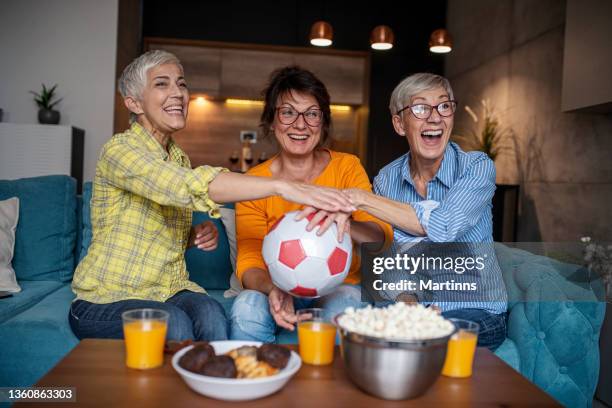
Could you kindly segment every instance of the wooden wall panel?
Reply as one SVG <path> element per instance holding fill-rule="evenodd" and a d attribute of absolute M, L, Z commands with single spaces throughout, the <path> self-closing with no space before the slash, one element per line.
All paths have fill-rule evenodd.
<path fill-rule="evenodd" d="M 293 60 L 292 55 L 288 53 L 254 50 L 243 50 L 229 49 L 222 50 L 221 93 L 225 98 L 263 99 L 261 92 L 268 82 L 271 72 L 278 68 L 292 64 Z"/>
<path fill-rule="evenodd" d="M 220 95 L 221 81 L 221 50 L 216 48 L 211 48 L 181 45 L 157 44 L 151 43 L 148 49 L 162 49 L 171 52 L 177 56 L 183 66 L 186 79 L 191 93 L 194 94 L 202 93 L 210 96 L 215 97 Z"/>
<path fill-rule="evenodd" d="M 322 55 L 301 53 L 299 54 L 294 54 L 294 63 L 312 71 L 316 75 L 325 83 L 333 103 L 341 104 L 360 105 L 364 103 L 365 77 L 365 68 L 366 62 L 365 58 L 350 57 L 346 56 Z"/>

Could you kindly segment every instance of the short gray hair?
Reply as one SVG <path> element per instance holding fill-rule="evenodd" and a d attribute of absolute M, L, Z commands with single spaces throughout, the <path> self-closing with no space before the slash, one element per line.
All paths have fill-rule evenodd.
<path fill-rule="evenodd" d="M 118 81 L 118 90 L 124 99 L 129 96 L 140 100 L 147 81 L 147 73 L 150 69 L 160 65 L 171 63 L 178 65 L 182 70 L 183 68 L 178 58 L 172 53 L 162 50 L 151 50 L 141 55 L 132 61 L 123 71 Z M 136 119 L 136 114 L 130 113 L 130 123 Z"/>
<path fill-rule="evenodd" d="M 392 93 L 390 100 L 389 108 L 392 115 L 396 115 L 398 111 L 405 107 L 405 103 L 410 103 L 412 97 L 423 91 L 434 89 L 441 86 L 448 94 L 451 100 L 454 100 L 454 95 L 449 80 L 442 76 L 430 73 L 416 73 L 405 78 L 398 84 Z"/>

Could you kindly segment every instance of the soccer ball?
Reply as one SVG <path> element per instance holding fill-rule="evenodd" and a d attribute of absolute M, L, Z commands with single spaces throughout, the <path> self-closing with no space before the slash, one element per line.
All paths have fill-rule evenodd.
<path fill-rule="evenodd" d="M 352 251 L 352 242 L 350 236 L 346 233 L 342 243 L 337 242 L 337 229 L 335 222 L 322 236 L 317 236 L 318 226 L 309 232 L 305 229 L 313 215 L 299 221 L 293 220 L 299 212 L 293 211 L 285 214 L 273 225 L 263 241 L 262 253 L 273 283 L 282 290 L 298 297 L 316 298 L 330 293 L 342 283 L 348 274 L 351 263 Z"/>

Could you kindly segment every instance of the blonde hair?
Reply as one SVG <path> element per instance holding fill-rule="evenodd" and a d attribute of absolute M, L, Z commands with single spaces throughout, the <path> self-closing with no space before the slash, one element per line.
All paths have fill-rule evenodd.
<path fill-rule="evenodd" d="M 162 50 L 151 50 L 141 55 L 132 61 L 123 71 L 118 81 L 118 90 L 124 99 L 129 96 L 139 100 L 142 98 L 142 93 L 146 85 L 147 77 L 147 73 L 150 69 L 160 65 L 171 63 L 179 66 L 182 70 L 183 68 L 178 58 L 172 53 Z M 136 115 L 130 112 L 130 124 L 136 120 Z"/>

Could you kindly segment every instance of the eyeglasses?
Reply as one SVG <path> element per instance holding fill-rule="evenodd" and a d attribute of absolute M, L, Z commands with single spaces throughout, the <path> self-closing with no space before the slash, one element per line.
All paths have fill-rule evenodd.
<path fill-rule="evenodd" d="M 426 104 L 420 104 L 410 105 L 406 106 L 398 111 L 397 114 L 398 115 L 408 108 L 417 119 L 428 119 L 431 115 L 434 109 L 437 111 L 440 116 L 445 117 L 449 117 L 453 115 L 456 109 L 457 105 L 457 101 L 446 101 L 434 106 Z"/>
<path fill-rule="evenodd" d="M 277 108 L 277 115 L 280 122 L 285 125 L 291 125 L 296 122 L 299 116 L 302 115 L 306 123 L 310 126 L 315 127 L 320 125 L 323 115 L 323 111 L 317 108 L 309 109 L 303 112 L 299 112 L 293 108 L 289 107 L 282 106 Z"/>

